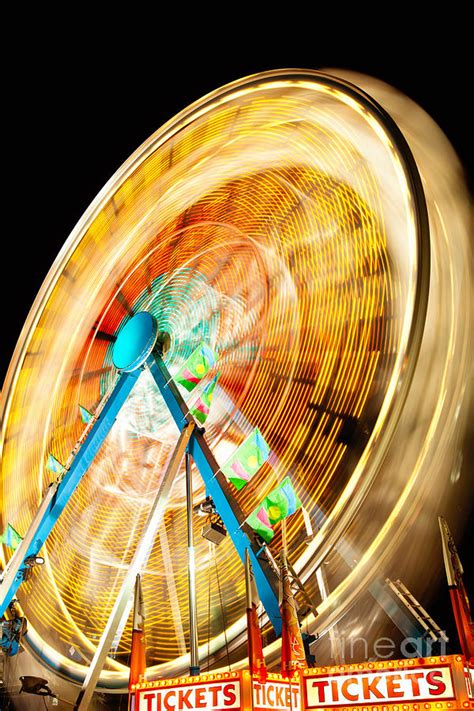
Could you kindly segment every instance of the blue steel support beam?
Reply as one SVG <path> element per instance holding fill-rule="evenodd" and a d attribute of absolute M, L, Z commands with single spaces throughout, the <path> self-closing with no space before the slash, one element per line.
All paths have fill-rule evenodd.
<path fill-rule="evenodd" d="M 278 577 L 270 563 L 254 531 L 245 522 L 245 516 L 235 499 L 233 492 L 207 444 L 201 431 L 195 430 L 189 444 L 189 451 L 198 468 L 206 487 L 243 563 L 245 559 L 245 551 L 249 550 L 251 561 L 260 598 L 277 635 L 281 635 L 281 616 L 279 608 Z M 171 376 L 158 353 L 154 352 L 148 358 L 146 363 L 177 426 L 181 430 L 187 422 L 193 420 L 188 408 Z"/>
<path fill-rule="evenodd" d="M 25 568 L 25 559 L 39 554 L 42 547 L 50 534 L 58 519 L 99 450 L 111 429 L 120 410 L 131 391 L 141 371 L 136 371 L 120 373 L 116 384 L 100 414 L 74 458 L 70 467 L 65 473 L 57 489 L 46 510 L 38 522 L 30 544 L 19 565 L 17 573 L 6 589 L 3 589 L 3 581 L 0 585 L 0 617 L 2 616 L 15 595 L 23 580 Z"/>

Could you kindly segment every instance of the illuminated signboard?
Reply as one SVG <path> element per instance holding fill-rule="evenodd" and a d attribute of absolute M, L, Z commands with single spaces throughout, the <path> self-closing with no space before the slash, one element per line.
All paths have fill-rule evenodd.
<path fill-rule="evenodd" d="M 380 662 L 313 669 L 304 673 L 303 684 L 304 708 L 326 710 L 344 708 L 396 709 L 429 708 L 458 709 L 460 657 L 442 657 L 437 658 Z M 456 680 L 452 674 L 456 671 Z"/>
<path fill-rule="evenodd" d="M 294 711 L 301 708 L 301 699 L 299 679 L 291 683 L 277 675 L 270 674 L 266 682 L 262 684 L 254 680 L 253 683 L 253 711 Z"/>
<path fill-rule="evenodd" d="M 375 672 L 352 672 L 329 676 L 319 676 L 315 679 L 306 680 L 306 687 L 307 709 L 339 706 L 372 704 L 440 700 L 453 700 L 455 697 L 451 675 L 450 666 L 446 666 L 425 669 L 393 670 L 382 670 Z"/>
<path fill-rule="evenodd" d="M 201 709 L 208 711 L 242 711 L 242 683 L 241 676 L 236 673 L 211 676 L 207 681 L 202 677 L 170 680 L 153 684 L 144 684 L 145 688 L 138 688 L 135 709 L 139 711 L 185 711 Z"/>
<path fill-rule="evenodd" d="M 473 670 L 460 655 L 372 662 L 341 666 L 323 667 L 305 670 L 300 678 L 290 681 L 277 674 L 269 673 L 265 683 L 260 683 L 255 677 L 252 682 L 249 671 L 226 672 L 174 679 L 142 682 L 132 687 L 133 711 L 257 711 L 359 711 L 426 711 L 424 709 L 457 711 L 467 709 L 474 709 Z"/>

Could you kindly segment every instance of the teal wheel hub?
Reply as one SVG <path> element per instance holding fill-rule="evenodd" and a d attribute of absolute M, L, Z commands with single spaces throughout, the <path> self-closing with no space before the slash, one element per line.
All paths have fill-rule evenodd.
<path fill-rule="evenodd" d="M 156 321 L 152 315 L 147 312 L 139 312 L 130 319 L 120 331 L 113 348 L 112 358 L 115 366 L 118 370 L 128 372 L 135 370 L 141 366 L 147 358 L 153 349 L 157 340 L 158 330 Z"/>

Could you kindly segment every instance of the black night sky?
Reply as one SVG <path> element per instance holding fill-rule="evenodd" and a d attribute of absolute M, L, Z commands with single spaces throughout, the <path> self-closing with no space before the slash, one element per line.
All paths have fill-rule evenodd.
<path fill-rule="evenodd" d="M 53 50 L 40 42 L 23 47 L 24 68 L 17 68 L 9 77 L 6 144 L 10 196 L 3 210 L 14 207 L 12 233 L 4 232 L 2 243 L 2 262 L 12 276 L 16 275 L 14 288 L 4 286 L 4 300 L 9 304 L 2 315 L 6 321 L 1 352 L 0 379 L 2 383 L 17 339 L 36 294 L 50 266 L 71 230 L 102 186 L 127 158 L 150 134 L 187 105 L 223 84 L 259 71 L 287 67 L 321 68 L 328 67 L 348 68 L 375 76 L 396 87 L 418 102 L 438 123 L 450 139 L 471 177 L 473 172 L 470 132 L 472 115 L 463 104 L 467 71 L 462 69 L 462 56 L 451 51 L 449 65 L 435 44 L 425 53 L 408 40 L 400 56 L 395 55 L 390 43 L 371 46 L 362 43 L 352 50 L 346 45 L 319 50 L 305 42 L 297 49 L 284 51 L 277 35 L 268 51 L 252 41 L 237 49 L 221 41 L 213 56 L 195 40 L 180 47 L 178 61 L 163 50 L 147 48 L 145 55 L 97 48 L 100 37 L 90 36 L 90 42 L 62 39 Z"/>
<path fill-rule="evenodd" d="M 16 342 L 39 287 L 68 234 L 102 186 L 135 149 L 166 120 L 203 95 L 228 82 L 259 71 L 285 67 L 315 68 L 340 67 L 368 73 L 394 85 L 419 103 L 444 130 L 460 156 L 469 175 L 474 175 L 470 139 L 472 115 L 467 108 L 466 87 L 471 84 L 461 40 L 452 37 L 456 49 L 448 52 L 438 36 L 432 35 L 421 48 L 416 35 L 401 34 L 392 44 L 379 32 L 380 38 L 354 36 L 349 45 L 336 36 L 327 49 L 321 45 L 322 26 L 314 22 L 312 30 L 300 38 L 298 26 L 273 28 L 265 47 L 260 44 L 261 31 L 256 28 L 236 41 L 221 31 L 218 39 L 210 30 L 196 31 L 192 41 L 175 33 L 179 23 L 186 22 L 190 30 L 194 20 L 185 16 L 167 22 L 153 18 L 153 26 L 131 51 L 127 32 L 136 36 L 136 27 L 122 27 L 120 35 L 109 33 L 107 46 L 103 45 L 104 31 L 82 31 L 75 40 L 69 27 L 54 44 L 39 34 L 31 43 L 16 27 L 18 45 L 7 69 L 7 83 L 3 95 L 7 126 L 4 136 L 4 176 L 9 191 L 3 203 L 4 225 L 8 214 L 10 227 L 3 226 L 2 251 L 3 318 L 0 378 L 2 383 Z M 436 600 L 429 609 L 442 626 L 450 627 L 448 590 L 442 585 Z M 460 547 L 466 569 L 472 541 L 471 529 Z M 468 585 L 473 599 L 472 576 L 466 570 Z M 170 41 L 168 49 L 160 48 L 164 35 Z M 148 18 L 142 17 L 141 26 L 148 25 Z"/>

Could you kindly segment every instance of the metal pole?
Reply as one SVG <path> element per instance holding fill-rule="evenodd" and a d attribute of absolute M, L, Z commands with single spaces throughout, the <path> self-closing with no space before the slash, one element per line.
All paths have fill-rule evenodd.
<path fill-rule="evenodd" d="M 188 582 L 189 604 L 190 632 L 190 676 L 196 676 L 200 674 L 198 647 L 197 610 L 196 587 L 195 552 L 193 541 L 193 497 L 191 463 L 191 454 L 187 451 L 185 456 L 186 472 L 186 491 L 187 513 L 187 534 L 188 556 Z"/>
<path fill-rule="evenodd" d="M 194 428 L 195 423 L 191 422 L 184 427 L 149 514 L 139 542 L 103 633 L 77 699 L 74 711 L 85 711 L 89 706 L 101 672 L 109 652 L 117 630 L 129 600 L 137 575 L 147 559 L 155 538 L 158 529 L 163 520 L 164 513 L 176 474 L 182 461 L 185 451 Z"/>

